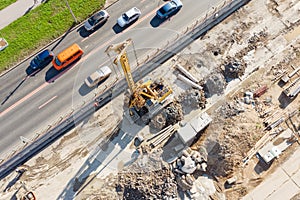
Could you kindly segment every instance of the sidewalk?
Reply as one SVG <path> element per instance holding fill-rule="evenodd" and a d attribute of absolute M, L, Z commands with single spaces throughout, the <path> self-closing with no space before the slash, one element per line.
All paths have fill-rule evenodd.
<path fill-rule="evenodd" d="M 34 4 L 35 0 L 17 0 L 16 2 L 1 10 L 0 13 L 0 30 L 2 29 L 14 21 L 21 17 L 27 13 L 31 10 L 35 8 L 43 2 L 45 2 L 45 0 L 36 0 L 36 4 Z"/>
<path fill-rule="evenodd" d="M 297 148 L 290 158 L 282 164 L 270 175 L 259 185 L 252 191 L 244 197 L 243 196 L 242 200 L 282 200 L 291 199 L 292 197 L 300 192 L 300 148 Z"/>

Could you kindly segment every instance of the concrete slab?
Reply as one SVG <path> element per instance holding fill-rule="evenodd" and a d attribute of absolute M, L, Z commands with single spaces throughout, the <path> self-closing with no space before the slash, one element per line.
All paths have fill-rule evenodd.
<path fill-rule="evenodd" d="M 297 148 L 297 149 L 286 162 L 281 165 L 282 168 L 291 176 L 299 171 L 300 167 L 300 148 Z"/>
<path fill-rule="evenodd" d="M 269 197 L 272 193 L 280 188 L 283 184 L 289 180 L 289 176 L 280 168 L 279 168 L 268 178 L 257 187 L 250 193 L 246 196 L 242 199 L 249 199 L 248 195 L 249 196 L 253 199 L 265 199 Z"/>
<path fill-rule="evenodd" d="M 276 189 L 277 190 L 265 199 L 267 200 L 277 200 L 286 199 L 290 199 L 300 191 L 299 187 L 291 180 L 289 180 L 283 184 L 280 188 Z"/>
<path fill-rule="evenodd" d="M 296 174 L 295 174 L 291 177 L 295 184 L 300 188 L 300 170 L 298 170 Z"/>

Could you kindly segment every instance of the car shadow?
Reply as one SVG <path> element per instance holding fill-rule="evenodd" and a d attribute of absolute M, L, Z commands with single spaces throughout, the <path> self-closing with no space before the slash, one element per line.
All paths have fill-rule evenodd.
<path fill-rule="evenodd" d="M 91 92 L 94 88 L 94 87 L 91 88 L 86 85 L 84 82 L 79 89 L 78 91 L 81 96 L 85 96 Z"/>
<path fill-rule="evenodd" d="M 84 27 L 85 26 L 81 26 L 81 27 L 77 29 L 77 31 L 81 37 L 85 38 L 90 36 L 91 32 L 87 31 Z"/>
<path fill-rule="evenodd" d="M 105 21 L 95 27 L 93 30 L 87 31 L 84 26 L 84 25 L 77 29 L 77 31 L 81 37 L 85 38 L 88 37 L 93 33 L 97 31 L 102 27 L 103 27 L 103 25 L 107 22 Z"/>
<path fill-rule="evenodd" d="M 124 28 L 120 27 L 117 23 L 112 27 L 114 28 L 112 28 L 115 33 L 117 34 L 123 31 Z"/>
<path fill-rule="evenodd" d="M 38 72 L 42 70 L 42 69 L 43 68 L 34 70 L 29 66 L 28 66 L 25 71 L 27 75 L 27 76 L 31 77 L 35 76 Z"/>
<path fill-rule="evenodd" d="M 159 26 L 161 26 L 159 25 L 166 21 L 166 19 L 162 19 L 158 18 L 156 15 L 151 19 L 150 24 L 151 26 L 155 28 Z"/>
<path fill-rule="evenodd" d="M 91 92 L 94 88 L 98 87 L 104 83 L 109 77 L 107 77 L 101 81 L 96 85 L 95 86 L 90 88 L 91 87 L 89 87 L 84 83 L 82 84 L 78 91 L 81 96 L 84 96 Z"/>
<path fill-rule="evenodd" d="M 75 62 L 71 64 L 67 67 L 64 68 L 60 70 L 56 70 L 53 66 L 46 72 L 45 79 L 46 82 L 51 83 L 55 82 L 55 80 L 62 76 L 65 73 L 71 69 L 76 63 L 76 60 Z"/>
<path fill-rule="evenodd" d="M 136 19 L 130 23 L 124 26 L 125 27 L 120 27 L 117 22 L 116 24 L 115 24 L 112 29 L 113 29 L 113 31 L 117 34 L 125 30 L 130 26 L 136 22 L 136 20 L 137 22 L 139 18 Z"/>
<path fill-rule="evenodd" d="M 54 82 L 56 78 L 59 74 L 61 71 L 56 70 L 53 66 L 46 72 L 45 79 L 45 81 L 51 83 L 49 82 Z"/>

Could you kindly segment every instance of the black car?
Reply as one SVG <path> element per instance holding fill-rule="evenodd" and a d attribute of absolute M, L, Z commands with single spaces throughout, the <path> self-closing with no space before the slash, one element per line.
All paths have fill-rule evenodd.
<path fill-rule="evenodd" d="M 52 61 L 54 56 L 53 52 L 51 52 L 51 51 L 47 49 L 43 51 L 36 56 L 30 63 L 30 65 L 31 69 L 36 70 L 36 69 L 40 69 L 46 66 Z"/>

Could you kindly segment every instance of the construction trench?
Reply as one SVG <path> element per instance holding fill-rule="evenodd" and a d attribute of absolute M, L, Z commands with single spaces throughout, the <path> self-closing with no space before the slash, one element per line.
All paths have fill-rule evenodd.
<path fill-rule="evenodd" d="M 253 0 L 150 74 L 148 78 L 152 80 L 163 77 L 173 91 L 174 100 L 146 123 L 130 123 L 120 110 L 125 111 L 128 104 L 127 95 L 121 95 L 99 111 L 87 122 L 78 125 L 75 129 L 22 166 L 22 170 L 11 174 L 1 181 L 1 196 L 9 198 L 13 197 L 19 198 L 25 189 L 33 191 L 38 199 L 240 199 L 258 185 L 282 162 L 297 148 L 300 126 L 300 99 L 297 95 L 300 81 L 300 22 L 299 15 L 300 3 L 295 0 Z M 280 149 L 280 156 L 273 152 L 272 156 L 268 155 L 270 146 Z"/>

